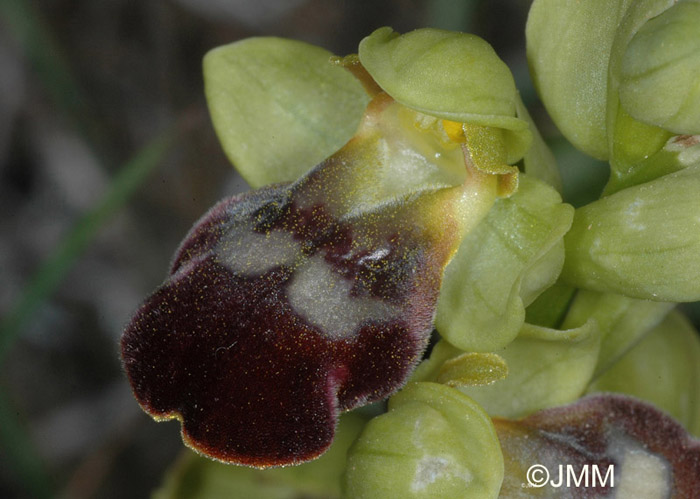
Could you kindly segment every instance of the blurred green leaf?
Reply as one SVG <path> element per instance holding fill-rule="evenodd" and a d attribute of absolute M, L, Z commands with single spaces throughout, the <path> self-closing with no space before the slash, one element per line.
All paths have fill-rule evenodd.
<path fill-rule="evenodd" d="M 58 109 L 67 116 L 83 137 L 87 138 L 88 145 L 102 153 L 107 146 L 102 125 L 96 118 L 94 110 L 85 92 L 75 77 L 63 49 L 56 39 L 37 4 L 23 0 L 1 0 L 0 5 L 0 18 L 2 27 L 7 29 L 9 34 L 18 41 L 38 78 Z M 104 162 L 106 154 L 100 154 Z"/>
<path fill-rule="evenodd" d="M 427 17 L 427 25 L 436 27 L 441 29 L 459 31 L 474 31 L 470 28 L 474 21 L 475 13 L 480 3 L 479 1 L 456 2 L 453 0 L 428 0 L 426 9 Z"/>
<path fill-rule="evenodd" d="M 338 150 L 353 136 L 369 99 L 362 86 L 349 71 L 331 62 L 332 54 L 324 49 L 297 41 L 271 37 L 267 38 L 251 38 L 213 49 L 204 58 L 205 91 L 213 124 L 226 154 L 243 177 L 254 188 L 267 184 L 294 180 Z"/>
<path fill-rule="evenodd" d="M 499 199 L 483 221 L 464 239 L 456 255 L 446 269 L 439 299 L 436 326 L 441 335 L 454 345 L 466 351 L 493 351 L 503 347 L 516 337 L 524 321 L 525 307 L 556 280 L 563 263 L 562 237 L 570 226 L 573 210 L 569 205 L 563 204 L 557 192 L 545 183 L 522 173 L 518 192 L 507 199 Z"/>
<path fill-rule="evenodd" d="M 52 480 L 41 459 L 38 455 L 24 425 L 20 422 L 4 392 L 0 390 L 0 443 L 2 447 L 3 467 L 7 466 L 7 470 L 14 474 L 26 491 L 36 498 L 47 498 L 54 497 L 54 487 Z"/>
<path fill-rule="evenodd" d="M 0 321 L 0 364 L 14 342 L 20 334 L 25 323 L 30 320 L 36 309 L 57 286 L 76 260 L 111 216 L 121 208 L 152 171 L 161 163 L 174 138 L 172 132 L 167 132 L 153 140 L 136 154 L 130 161 L 123 165 L 111 183 L 107 191 L 95 207 L 82 217 L 35 273 L 30 282 L 26 285 L 18 302 Z"/>

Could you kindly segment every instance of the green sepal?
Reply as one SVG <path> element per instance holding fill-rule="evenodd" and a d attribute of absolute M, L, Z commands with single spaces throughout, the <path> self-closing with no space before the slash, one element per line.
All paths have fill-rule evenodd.
<path fill-rule="evenodd" d="M 349 447 L 357 437 L 369 418 L 360 412 L 356 411 L 342 415 L 337 430 L 335 439 L 330 449 L 317 460 L 297 466 L 261 470 L 221 463 L 200 456 L 188 450 L 182 456 L 167 473 L 163 485 L 153 494 L 153 499 L 202 499 L 234 497 L 269 499 L 292 499 L 302 497 L 310 499 L 332 499 L 341 497 L 341 478 L 346 466 L 346 455 Z"/>
<path fill-rule="evenodd" d="M 695 301 L 700 299 L 700 206 L 697 199 L 700 188 L 700 165 L 694 165 L 645 183 L 624 189 L 576 210 L 572 227 L 565 237 L 566 257 L 561 278 L 573 286 L 603 292 L 611 292 L 637 298 L 673 302 Z"/>
<path fill-rule="evenodd" d="M 204 58 L 204 76 L 207 101 L 214 127 L 228 157 L 247 182 L 255 188 L 271 183 L 293 181 L 339 149 L 353 136 L 369 99 L 361 84 L 347 70 L 331 62 L 332 54 L 324 49 L 298 41 L 269 37 L 247 39 L 211 50 Z"/>
<path fill-rule="evenodd" d="M 623 82 L 623 66 L 628 47 L 637 32 L 641 29 L 652 19 L 661 14 L 675 3 L 675 0 L 624 0 L 626 4 L 625 14 L 620 20 L 611 50 L 608 73 L 607 116 L 606 123 L 610 153 L 611 177 L 624 178 L 634 167 L 638 163 L 658 151 L 670 136 L 670 132 L 654 124 L 644 123 L 632 117 L 620 102 L 620 87 Z"/>
<path fill-rule="evenodd" d="M 524 321 L 525 307 L 556 280 L 562 266 L 564 251 L 562 237 L 569 228 L 574 208 L 561 202 L 559 195 L 550 185 L 521 173 L 519 191 L 507 199 L 499 199 L 485 218 L 463 241 L 456 255 L 446 269 L 438 303 L 436 327 L 443 337 L 465 351 L 494 351 L 510 343 L 517 335 Z"/>
<path fill-rule="evenodd" d="M 617 107 L 617 114 L 611 134 L 611 148 L 613 152 L 610 163 L 611 171 L 609 183 L 619 190 L 620 186 L 626 186 L 630 184 L 628 177 L 632 176 L 639 167 L 638 165 L 659 152 L 672 134 L 664 129 L 638 121 L 631 117 L 622 107 Z"/>
<path fill-rule="evenodd" d="M 658 325 L 676 304 L 674 303 L 640 300 L 619 295 L 581 292 L 579 299 L 604 302 L 609 311 L 608 321 L 605 325 L 606 333 L 603 338 L 595 371 L 594 378 L 605 372 L 631 349 L 652 329 Z"/>
<path fill-rule="evenodd" d="M 359 55 L 361 62 L 380 87 L 400 103 L 426 114 L 452 121 L 505 129 L 508 164 L 519 160 L 529 148 L 532 138 L 528 123 L 516 117 L 516 106 L 517 94 L 513 78 L 508 68 L 488 43 L 475 35 L 429 28 L 420 29 L 401 35 L 386 26 L 375 31 L 360 42 Z"/>
<path fill-rule="evenodd" d="M 662 147 L 673 129 L 667 126 L 672 120 L 650 119 L 650 114 L 663 115 L 655 110 L 663 99 L 664 92 L 648 81 L 642 92 L 638 77 L 657 61 L 647 59 L 648 49 L 645 32 L 654 31 L 654 18 L 674 5 L 674 0 L 617 0 L 580 2 L 575 0 L 536 0 L 531 8 L 526 29 L 528 62 L 538 92 L 558 128 L 577 148 L 599 159 L 610 159 L 613 176 L 624 177 L 629 169 Z M 683 94 L 694 100 L 690 73 L 682 81 L 692 88 L 683 88 Z M 683 40 L 686 49 L 695 44 L 694 40 Z M 647 101 L 652 103 L 652 109 L 646 109 Z M 671 98 L 660 104 L 667 112 L 665 105 Z M 625 105 L 620 107 L 621 96 Z M 647 95 L 654 95 L 650 102 Z"/>
<path fill-rule="evenodd" d="M 627 46 L 621 60 L 619 95 L 622 107 L 634 118 L 645 123 L 659 127 L 677 134 L 700 134 L 700 2 L 686 0 L 677 3 L 644 24 L 634 35 Z"/>
<path fill-rule="evenodd" d="M 607 159 L 609 154 L 606 124 L 606 104 L 608 96 L 608 67 L 615 34 L 621 20 L 631 0 L 580 1 L 576 0 L 535 0 L 531 7 L 526 28 L 527 56 L 532 76 L 539 95 L 556 125 L 568 140 L 581 150 L 598 159 Z"/>
<path fill-rule="evenodd" d="M 537 299 L 526 308 L 526 322 L 535 325 L 551 328 L 558 328 L 564 319 L 577 290 L 572 287 L 557 281 L 536 298 Z"/>
<path fill-rule="evenodd" d="M 700 436 L 700 339 L 697 332 L 680 312 L 674 311 L 669 314 L 664 321 L 645 336 L 641 341 L 606 372 L 589 386 L 587 392 L 614 392 L 625 393 L 648 401 L 667 412 L 681 423 L 696 436 Z"/>
<path fill-rule="evenodd" d="M 397 497 L 423 498 L 462 497 L 497 498 L 503 478 L 503 460 L 497 436 L 491 419 L 473 400 L 453 388 L 435 383 L 411 383 L 390 399 L 388 412 L 371 420 L 350 450 L 344 484 L 346 497 L 378 498 Z"/>

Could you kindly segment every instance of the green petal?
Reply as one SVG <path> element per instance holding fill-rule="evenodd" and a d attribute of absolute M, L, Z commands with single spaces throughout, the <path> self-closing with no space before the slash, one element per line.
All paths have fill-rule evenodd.
<path fill-rule="evenodd" d="M 621 104 L 630 115 L 636 119 L 671 131 L 678 134 L 700 134 L 700 3 L 693 1 L 681 1 L 643 25 L 630 41 L 622 58 L 621 80 L 619 89 Z"/>
<path fill-rule="evenodd" d="M 350 451 L 345 479 L 345 492 L 347 497 L 378 498 L 396 497 L 417 498 L 457 497 L 494 498 L 498 496 L 503 476 L 503 462 L 499 444 L 492 421 L 476 403 L 453 388 L 433 383 L 411 383 L 389 401 L 389 412 L 370 421 Z"/>
<path fill-rule="evenodd" d="M 632 117 L 620 103 L 620 86 L 623 81 L 622 70 L 628 46 L 635 35 L 649 20 L 659 15 L 674 4 L 676 0 L 637 0 L 627 3 L 625 14 L 620 21 L 611 50 L 608 74 L 607 126 L 611 165 L 611 177 L 619 182 L 633 169 L 634 165 L 657 152 L 671 135 L 669 131 L 655 125 L 644 123 Z"/>
<path fill-rule="evenodd" d="M 531 134 L 527 123 L 516 117 L 515 109 L 517 96 L 513 78 L 507 66 L 501 61 L 488 43 L 474 35 L 428 28 L 417 30 L 401 35 L 387 27 L 376 30 L 359 44 L 359 56 L 363 65 L 379 85 L 398 102 L 427 114 L 452 121 L 501 128 L 505 129 L 509 163 L 513 163 L 522 157 L 529 147 L 531 140 Z"/>
<path fill-rule="evenodd" d="M 626 393 L 648 401 L 666 411 L 680 422 L 693 434 L 700 436 L 700 339 L 697 332 L 679 312 L 672 312 L 659 326 L 654 329 L 637 345 L 609 370 L 589 386 L 588 392 L 615 392 Z"/>
<path fill-rule="evenodd" d="M 496 352 L 508 365 L 508 377 L 487 386 L 460 386 L 459 390 L 473 398 L 493 416 L 517 418 L 541 409 L 569 403 L 577 399 L 586 389 L 599 366 L 600 357 L 607 365 L 630 348 L 633 341 L 655 326 L 668 309 L 668 305 L 640 301 L 625 297 L 587 292 L 579 292 L 574 300 L 560 329 L 525 324 L 517 338 L 505 348 Z M 444 340 L 436 345 L 429 359 L 421 364 L 414 375 L 413 380 L 438 380 L 446 365 L 463 355 L 461 351 Z M 604 356 L 601 355 L 601 344 L 605 347 Z"/>
<path fill-rule="evenodd" d="M 480 353 L 472 352 L 470 353 L 464 353 L 443 363 L 438 374 L 437 381 L 453 387 L 466 386 L 483 386 L 491 384 L 507 377 L 508 370 L 507 365 L 501 357 L 493 353 Z"/>
<path fill-rule="evenodd" d="M 161 488 L 153 494 L 154 499 L 167 499 L 174 498 L 201 499 L 236 497 L 276 499 L 292 499 L 302 497 L 310 499 L 332 499 L 341 497 L 341 477 L 346 465 L 347 450 L 360 432 L 367 420 L 366 416 L 354 412 L 342 415 L 332 447 L 320 459 L 298 466 L 260 470 L 220 463 L 205 458 L 188 451 L 181 458 L 169 471 Z"/>
<path fill-rule="evenodd" d="M 700 206 L 697 199 L 700 188 L 700 164 L 664 176 L 653 181 L 625 189 L 576 210 L 572 227 L 565 239 L 567 255 L 561 277 L 574 286 L 604 292 L 612 292 L 638 298 L 662 301 L 695 301 L 700 299 Z"/>
<path fill-rule="evenodd" d="M 248 183 L 255 188 L 266 184 L 294 180 L 336 151 L 350 139 L 355 131 L 369 99 L 361 85 L 348 71 L 330 62 L 332 54 L 323 49 L 297 41 L 274 38 L 251 38 L 209 51 L 204 60 L 205 91 L 213 123 L 226 154 Z"/>
<path fill-rule="evenodd" d="M 524 325 L 519 337 L 497 353 L 505 360 L 508 366 L 508 378 L 488 386 L 460 387 L 459 390 L 473 398 L 492 416 L 511 418 L 521 417 L 541 409 L 569 403 L 577 399 L 585 389 L 593 374 L 600 346 L 602 331 L 596 320 L 591 318 L 581 326 L 559 330 L 550 329 L 528 324 Z"/>
<path fill-rule="evenodd" d="M 438 304 L 436 326 L 441 335 L 456 346 L 466 351 L 493 351 L 503 347 L 515 338 L 524 321 L 526 306 L 555 281 L 561 268 L 563 253 L 562 237 L 570 225 L 573 213 L 572 207 L 563 203 L 555 190 L 542 182 L 522 174 L 518 193 L 506 199 L 499 199 L 483 221 L 466 237 L 445 273 Z"/>

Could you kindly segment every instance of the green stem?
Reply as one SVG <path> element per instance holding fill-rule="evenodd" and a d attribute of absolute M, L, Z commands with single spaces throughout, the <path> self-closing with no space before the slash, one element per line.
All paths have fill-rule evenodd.
<path fill-rule="evenodd" d="M 87 143 L 97 151 L 99 156 L 103 158 L 111 156 L 104 153 L 107 145 L 101 132 L 102 127 L 94 115 L 93 109 L 80 86 L 74 77 L 69 64 L 60 45 L 51 32 L 49 27 L 33 3 L 23 0 L 0 0 L 0 24 L 21 47 L 35 74 L 56 106 L 72 123 L 82 136 L 86 138 Z"/>
<path fill-rule="evenodd" d="M 36 309 L 57 286 L 78 257 L 92 240 L 108 219 L 124 205 L 129 198 L 145 179 L 161 161 L 166 153 L 173 138 L 172 132 L 167 132 L 158 137 L 140 151 L 120 169 L 106 193 L 99 203 L 79 220 L 54 251 L 36 272 L 26 287 L 16 306 L 0 320 L 0 365 L 21 331 Z"/>
<path fill-rule="evenodd" d="M 2 390 L 0 390 L 0 441 L 5 459 L 3 461 L 11 470 L 32 496 L 38 498 L 52 498 L 52 480 L 42 461 L 36 454 L 32 443 L 18 417 Z"/>

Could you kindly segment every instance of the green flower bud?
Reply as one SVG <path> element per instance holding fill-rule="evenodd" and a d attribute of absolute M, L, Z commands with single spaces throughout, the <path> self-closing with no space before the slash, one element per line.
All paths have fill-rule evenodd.
<path fill-rule="evenodd" d="M 649 182 L 622 190 L 576 210 L 572 227 L 565 238 L 567 255 L 561 277 L 574 286 L 604 292 L 612 292 L 638 298 L 662 301 L 694 301 L 700 299 L 700 229 L 700 204 L 697 196 L 700 191 L 700 164 L 661 177 Z"/>
<path fill-rule="evenodd" d="M 611 182 L 626 184 L 624 178 L 635 170 L 636 164 L 654 154 L 660 149 L 673 133 L 658 126 L 640 121 L 629 115 L 625 107 L 620 105 L 620 86 L 623 80 L 622 73 L 623 63 L 628 46 L 637 32 L 648 22 L 675 4 L 675 0 L 640 0 L 629 2 L 625 1 L 624 14 L 617 29 L 611 51 L 608 72 L 607 126 L 611 165 Z"/>
<path fill-rule="evenodd" d="M 387 26 L 377 30 L 360 43 L 359 52 L 360 61 L 380 87 L 400 103 L 429 115 L 456 122 L 504 129 L 507 162 L 511 164 L 521 158 L 530 146 L 531 135 L 527 122 L 516 117 L 517 93 L 512 75 L 506 65 L 501 61 L 488 43 L 474 35 L 427 28 L 400 35 Z"/>
<path fill-rule="evenodd" d="M 700 1 L 681 1 L 658 16 L 645 23 L 634 36 L 627 47 L 622 58 L 619 93 L 621 105 L 630 116 L 645 123 L 663 128 L 678 134 L 700 134 Z"/>
<path fill-rule="evenodd" d="M 588 388 L 588 393 L 601 392 L 616 392 L 629 394 L 648 401 L 666 411 L 680 422 L 693 434 L 700 436 L 700 339 L 697 332 L 679 312 L 671 312 L 664 321 L 645 336 L 637 345 L 601 376 L 594 380 Z"/>
<path fill-rule="evenodd" d="M 350 450 L 345 478 L 345 495 L 355 498 L 385 498 L 389 497 L 428 498 L 461 497 L 490 498 L 498 497 L 503 475 L 503 460 L 497 436 L 492 421 L 475 402 L 455 389 L 435 383 L 411 383 L 390 399 L 388 412 L 370 421 Z"/>

